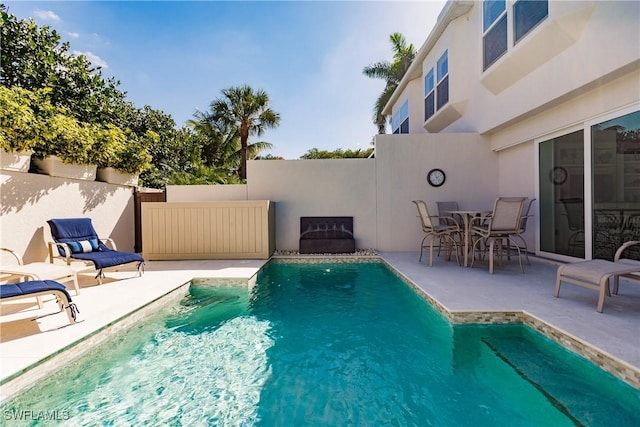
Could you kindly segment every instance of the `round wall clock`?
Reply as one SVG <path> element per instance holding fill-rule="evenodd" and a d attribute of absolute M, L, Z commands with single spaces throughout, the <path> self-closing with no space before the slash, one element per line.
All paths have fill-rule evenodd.
<path fill-rule="evenodd" d="M 434 187 L 438 187 L 443 185 L 446 179 L 446 176 L 443 170 L 439 169 L 436 168 L 429 171 L 427 175 L 427 180 L 430 185 Z"/>
<path fill-rule="evenodd" d="M 556 185 L 560 185 L 564 183 L 567 179 L 568 178 L 568 174 L 566 169 L 558 166 L 559 167 L 554 167 L 551 174 L 551 178 L 554 184 Z"/>

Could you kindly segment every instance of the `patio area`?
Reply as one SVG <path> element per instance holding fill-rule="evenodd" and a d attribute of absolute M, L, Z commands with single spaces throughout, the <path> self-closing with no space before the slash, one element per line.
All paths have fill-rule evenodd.
<path fill-rule="evenodd" d="M 597 292 L 577 286 L 564 285 L 559 298 L 553 298 L 557 265 L 548 261 L 533 259 L 531 265 L 525 265 L 525 274 L 521 274 L 516 260 L 488 275 L 486 263 L 477 263 L 473 269 L 460 267 L 439 257 L 434 257 L 434 267 L 428 267 L 426 262 L 419 263 L 417 252 L 384 252 L 379 256 L 408 279 L 450 318 L 467 321 L 505 318 L 529 324 L 571 347 L 578 346 L 600 365 L 624 378 L 637 387 L 640 383 L 640 285 L 621 279 L 620 294 L 607 299 L 602 314 L 596 312 Z M 38 310 L 36 305 L 17 302 L 3 304 L 0 328 L 0 380 L 3 401 L 67 361 L 77 357 L 110 336 L 135 323 L 167 301 L 163 296 L 170 294 L 170 299 L 179 300 L 187 291 L 189 282 L 195 278 L 210 278 L 249 279 L 265 264 L 264 260 L 194 260 L 190 261 L 163 261 L 147 262 L 144 277 L 137 278 L 134 270 L 108 274 L 104 284 L 99 287 L 91 276 L 79 276 L 81 292 L 77 297 L 71 293 L 80 310 L 79 323 L 68 327 L 64 313 L 32 320 L 35 316 L 55 312 L 57 307 L 52 299 L 46 301 L 44 310 Z"/>

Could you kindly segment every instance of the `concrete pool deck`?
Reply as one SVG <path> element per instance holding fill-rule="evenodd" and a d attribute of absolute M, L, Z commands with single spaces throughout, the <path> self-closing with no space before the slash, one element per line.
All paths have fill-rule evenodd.
<path fill-rule="evenodd" d="M 513 261 L 489 275 L 486 264 L 478 263 L 473 269 L 460 267 L 435 256 L 433 267 L 418 262 L 418 253 L 381 253 L 380 257 L 448 312 L 455 314 L 526 313 L 525 317 L 551 336 L 559 329 L 573 343 L 596 348 L 595 360 L 604 355 L 618 362 L 624 372 L 618 374 L 637 387 L 640 376 L 640 285 L 621 279 L 620 294 L 606 299 L 603 314 L 596 312 L 597 292 L 577 286 L 563 285 L 559 298 L 553 297 L 557 264 L 532 259 L 531 265 L 525 265 L 525 274 L 521 274 L 517 263 Z M 80 310 L 77 324 L 68 327 L 67 316 L 62 313 L 33 320 L 37 316 L 58 311 L 54 301 L 50 297 L 42 310 L 29 300 L 2 303 L 0 324 L 0 400 L 5 400 L 67 361 L 76 357 L 155 309 L 153 302 L 170 293 L 176 300 L 186 293 L 188 283 L 195 278 L 230 278 L 249 279 L 265 264 L 266 260 L 195 260 L 191 261 L 161 261 L 147 262 L 144 277 L 135 277 L 135 270 L 108 273 L 104 285 L 97 286 L 92 276 L 80 276 L 81 294 L 72 297 Z M 610 370 L 606 362 L 598 364 Z"/>

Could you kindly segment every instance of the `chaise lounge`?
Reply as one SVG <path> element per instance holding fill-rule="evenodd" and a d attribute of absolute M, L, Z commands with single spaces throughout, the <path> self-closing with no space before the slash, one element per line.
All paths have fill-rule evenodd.
<path fill-rule="evenodd" d="M 64 219 L 52 219 L 48 221 L 54 242 L 49 242 L 49 252 L 50 262 L 53 263 L 55 257 L 54 245 L 60 257 L 64 258 L 67 265 L 71 265 L 72 260 L 78 260 L 93 266 L 98 271 L 96 277 L 98 284 L 101 284 L 105 268 L 117 267 L 132 263 L 137 263 L 138 276 L 142 275 L 144 264 L 144 258 L 137 253 L 118 251 L 114 241 L 109 238 L 104 239 L 99 237 L 92 225 L 91 218 L 66 218 Z"/>
<path fill-rule="evenodd" d="M 614 277 L 614 294 L 618 294 L 619 280 L 620 276 L 637 280 L 640 280 L 640 261 L 632 259 L 621 258 L 624 251 L 632 246 L 640 244 L 640 241 L 631 241 L 625 243 L 618 249 L 614 258 L 615 262 L 599 259 L 592 260 L 570 264 L 562 265 L 558 268 L 554 296 L 558 298 L 562 282 L 569 283 L 599 291 L 599 297 L 597 307 L 597 311 L 602 313 L 605 299 L 605 296 L 611 296 L 609 285 L 609 279 Z"/>
<path fill-rule="evenodd" d="M 29 281 L 12 284 L 4 284 L 0 285 L 0 301 L 2 302 L 29 297 L 37 297 L 41 309 L 40 297 L 47 295 L 55 295 L 60 311 L 66 310 L 70 324 L 76 323 L 76 318 L 79 311 L 73 302 L 70 295 L 64 286 L 58 282 L 51 280 L 37 280 L 33 281 Z"/>
<path fill-rule="evenodd" d="M 0 251 L 10 254 L 14 258 L 14 262 L 0 264 L 0 280 L 4 281 L 13 280 L 43 280 L 48 279 L 57 281 L 61 283 L 72 282 L 75 289 L 76 295 L 79 295 L 79 288 L 76 271 L 68 265 L 59 265 L 43 262 L 35 262 L 24 264 L 22 257 L 13 250 L 6 248 L 0 248 Z"/>

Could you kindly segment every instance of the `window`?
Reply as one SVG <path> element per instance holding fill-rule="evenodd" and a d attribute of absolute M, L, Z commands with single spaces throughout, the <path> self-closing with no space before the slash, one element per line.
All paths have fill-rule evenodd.
<path fill-rule="evenodd" d="M 437 109 L 441 108 L 447 103 L 449 99 L 448 66 L 448 51 L 445 51 L 438 61 L 437 64 L 437 79 L 438 83 L 437 88 L 437 101 L 436 105 Z"/>
<path fill-rule="evenodd" d="M 426 121 L 435 114 L 435 95 L 434 72 L 432 68 L 425 77 L 425 121 Z"/>
<path fill-rule="evenodd" d="M 408 100 L 406 100 L 401 107 L 392 117 L 392 128 L 393 134 L 409 134 L 409 115 Z"/>
<path fill-rule="evenodd" d="M 483 5 L 483 65 L 485 70 L 507 51 L 507 19 L 506 2 L 503 0 L 484 0 Z"/>
<path fill-rule="evenodd" d="M 514 4 L 513 10 L 514 12 L 514 43 L 516 43 L 540 22 L 548 16 L 548 0 L 517 0 Z"/>
<path fill-rule="evenodd" d="M 435 114 L 435 112 L 448 103 L 449 99 L 448 51 L 447 49 L 438 60 L 435 68 L 437 81 L 434 77 L 434 69 L 432 68 L 425 76 L 424 82 L 425 88 L 425 98 L 424 102 L 425 112 L 425 122 Z"/>
<path fill-rule="evenodd" d="M 483 0 L 483 69 L 486 70 L 503 55 L 507 52 L 509 41 L 508 15 L 512 15 L 513 27 L 513 44 L 518 42 L 548 16 L 548 0 L 517 0 L 508 2 L 504 0 Z"/>

